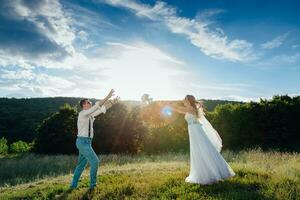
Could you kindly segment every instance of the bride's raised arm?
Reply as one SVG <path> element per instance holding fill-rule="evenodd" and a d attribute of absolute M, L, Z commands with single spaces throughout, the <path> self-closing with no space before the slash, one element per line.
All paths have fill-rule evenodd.
<path fill-rule="evenodd" d="M 182 114 L 186 114 L 188 112 L 192 112 L 194 111 L 190 108 L 185 107 L 172 104 L 172 105 L 169 104 L 168 106 L 172 108 L 174 111 Z"/>

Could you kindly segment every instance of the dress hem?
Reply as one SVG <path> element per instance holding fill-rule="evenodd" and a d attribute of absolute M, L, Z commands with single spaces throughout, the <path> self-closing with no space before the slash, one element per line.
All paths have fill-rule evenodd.
<path fill-rule="evenodd" d="M 185 180 L 186 183 L 196 184 L 205 185 L 209 185 L 220 182 L 220 181 L 228 179 L 235 176 L 235 174 L 232 174 L 228 176 L 217 180 L 212 181 L 207 183 L 203 183 L 191 180 L 187 180 L 188 176 Z"/>

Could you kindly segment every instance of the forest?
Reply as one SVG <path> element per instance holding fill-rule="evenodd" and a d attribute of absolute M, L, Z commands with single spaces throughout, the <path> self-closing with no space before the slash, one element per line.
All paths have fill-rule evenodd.
<path fill-rule="evenodd" d="M 278 95 L 269 100 L 262 99 L 258 102 L 243 103 L 218 100 L 203 100 L 207 118 L 219 133 L 223 141 L 223 149 L 236 150 L 259 148 L 265 150 L 300 151 L 300 129 L 298 125 L 300 120 L 300 97 L 290 97 L 286 95 L 280 96 Z M 188 141 L 187 126 L 183 116 L 175 113 L 166 116 L 162 111 L 168 101 L 155 101 L 147 106 L 138 101 L 121 101 L 115 105 L 104 115 L 97 117 L 94 125 L 95 135 L 93 142 L 93 146 L 97 154 L 124 153 L 134 154 L 143 153 L 182 152 L 188 152 Z M 7 148 L 2 152 L 14 151 L 24 148 L 37 153 L 48 154 L 77 154 L 75 145 L 77 116 L 80 109 L 78 103 L 81 98 L 54 97 L 52 98 L 32 98 L 28 99 L 0 98 L 0 105 L 0 148 Z M 25 143 L 29 144 L 27 148 L 23 147 Z M 14 146 L 14 150 L 5 146 Z M 175 103 L 181 104 L 180 100 Z M 95 102 L 96 98 L 91 100 Z"/>

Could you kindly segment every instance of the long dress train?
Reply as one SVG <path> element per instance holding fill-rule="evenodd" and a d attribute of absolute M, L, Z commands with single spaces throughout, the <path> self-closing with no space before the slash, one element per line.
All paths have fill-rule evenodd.
<path fill-rule="evenodd" d="M 210 131 L 204 127 L 200 120 L 194 115 L 186 112 L 185 118 L 188 124 L 188 128 L 190 145 L 190 172 L 189 176 L 185 179 L 186 182 L 204 184 L 208 184 L 216 182 L 220 180 L 228 178 L 234 176 L 235 174 L 234 172 L 219 152 L 220 151 L 219 146 L 217 147 L 208 135 L 213 133 L 207 133 L 204 131 Z"/>

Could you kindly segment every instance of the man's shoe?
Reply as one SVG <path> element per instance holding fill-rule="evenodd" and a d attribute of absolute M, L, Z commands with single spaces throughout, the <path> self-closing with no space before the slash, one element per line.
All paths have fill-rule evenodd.
<path fill-rule="evenodd" d="M 91 192 L 95 191 L 95 187 L 91 187 L 93 188 L 89 188 L 89 193 L 93 193 Z"/>
<path fill-rule="evenodd" d="M 67 191 L 65 192 L 69 193 L 76 189 L 75 187 L 69 187 Z"/>

